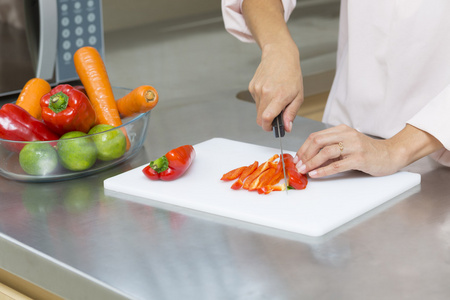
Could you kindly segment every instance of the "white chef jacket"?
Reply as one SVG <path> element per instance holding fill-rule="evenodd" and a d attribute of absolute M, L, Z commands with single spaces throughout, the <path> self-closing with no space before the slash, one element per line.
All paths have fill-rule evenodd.
<path fill-rule="evenodd" d="M 404 128 L 406 122 L 431 134 L 443 144 L 445 148 L 434 153 L 431 157 L 446 165 L 450 165 L 450 97 L 450 0 L 341 0 L 341 4 L 336 73 L 324 113 L 323 122 L 333 125 L 345 124 L 363 133 L 385 138 L 390 138 Z M 242 41 L 247 42 L 254 41 L 241 13 L 242 0 L 222 0 L 222 9 L 225 27 L 228 31 Z M 296 0 L 282 0 L 284 7 L 284 15 L 286 22 L 296 5 Z"/>

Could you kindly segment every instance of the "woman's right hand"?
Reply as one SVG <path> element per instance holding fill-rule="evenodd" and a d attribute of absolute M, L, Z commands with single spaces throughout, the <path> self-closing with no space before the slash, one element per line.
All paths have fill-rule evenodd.
<path fill-rule="evenodd" d="M 249 86 L 249 90 L 256 104 L 257 112 L 257 124 L 267 131 L 272 131 L 272 122 L 284 109 L 283 118 L 286 132 L 290 132 L 292 128 L 292 124 L 303 101 L 303 80 L 300 65 L 300 61 L 298 49 L 295 43 L 290 41 L 286 43 L 277 43 L 264 45 L 262 49 L 262 54 L 261 61 Z"/>

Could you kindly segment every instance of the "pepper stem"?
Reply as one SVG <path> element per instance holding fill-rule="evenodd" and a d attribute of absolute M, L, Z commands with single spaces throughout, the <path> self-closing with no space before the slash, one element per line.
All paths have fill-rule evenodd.
<path fill-rule="evenodd" d="M 159 173 L 163 172 L 167 170 L 169 166 L 169 164 L 168 160 L 164 154 L 163 156 L 155 160 L 150 162 L 150 167 L 158 173 Z"/>
<path fill-rule="evenodd" d="M 48 106 L 53 112 L 58 113 L 66 109 L 68 105 L 68 102 L 69 98 L 66 94 L 62 92 L 58 92 L 50 97 L 49 102 L 49 106 Z"/>

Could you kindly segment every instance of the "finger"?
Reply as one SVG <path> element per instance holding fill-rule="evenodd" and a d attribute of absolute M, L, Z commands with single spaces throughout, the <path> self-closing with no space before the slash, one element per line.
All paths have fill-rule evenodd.
<path fill-rule="evenodd" d="M 291 132 L 292 130 L 292 125 L 295 118 L 296 117 L 299 110 L 304 101 L 303 94 L 298 94 L 292 102 L 286 107 L 284 112 L 283 115 L 283 120 L 286 132 Z"/>
<path fill-rule="evenodd" d="M 335 132 L 334 128 L 329 128 L 319 132 L 313 133 L 309 136 L 297 152 L 297 155 L 303 163 L 309 161 L 313 157 L 317 155 L 321 149 L 327 146 L 340 143 L 338 142 L 343 139 L 339 134 Z"/>
<path fill-rule="evenodd" d="M 271 106 L 273 106 L 272 101 L 273 96 L 273 92 L 271 88 L 260 83 L 258 84 L 251 84 L 251 93 L 254 100 L 256 104 L 257 118 L 256 122 L 260 126 L 266 131 L 272 131 L 271 121 L 267 125 L 267 119 L 273 119 L 279 114 L 273 115 L 275 114 L 272 110 Z"/>
<path fill-rule="evenodd" d="M 352 132 L 351 128 L 345 125 L 339 125 L 333 127 L 310 134 L 307 139 L 297 152 L 297 156 L 304 161 L 309 159 L 313 156 L 317 154 L 320 149 L 328 145 L 335 144 L 348 139 L 348 135 Z"/>
<path fill-rule="evenodd" d="M 255 87 L 254 82 L 255 79 L 253 79 L 250 83 L 248 89 L 255 103 L 256 107 L 256 114 L 257 112 L 256 122 L 260 127 L 262 124 L 261 113 L 262 115 L 261 108 L 262 108 L 261 103 L 260 95 L 258 91 L 257 91 Z"/>
<path fill-rule="evenodd" d="M 348 171 L 352 169 L 351 167 L 352 163 L 350 158 L 342 158 L 344 159 L 337 160 L 323 167 L 321 167 L 311 171 L 308 173 L 309 177 L 314 178 L 318 178 L 333 175 L 342 172 Z"/>
<path fill-rule="evenodd" d="M 273 128 L 272 124 L 274 119 L 281 113 L 284 108 L 283 104 L 275 99 L 271 101 L 262 114 L 262 128 L 266 131 L 271 131 Z"/>
<path fill-rule="evenodd" d="M 341 149 L 338 144 L 335 144 L 324 147 L 314 157 L 298 166 L 298 171 L 303 174 L 305 174 L 312 170 L 313 170 L 325 164 L 330 161 L 333 161 L 341 157 L 342 153 Z"/>
<path fill-rule="evenodd" d="M 282 118 L 284 127 L 287 132 L 290 132 L 292 128 L 292 124 L 303 101 L 303 94 L 299 93 L 294 97 L 285 94 L 281 92 L 278 92 L 274 94 L 264 95 L 267 98 L 263 101 L 270 101 L 270 102 L 265 110 L 262 115 L 262 120 L 263 128 L 268 131 L 272 130 L 272 124 L 274 119 L 282 112 L 283 112 Z"/>

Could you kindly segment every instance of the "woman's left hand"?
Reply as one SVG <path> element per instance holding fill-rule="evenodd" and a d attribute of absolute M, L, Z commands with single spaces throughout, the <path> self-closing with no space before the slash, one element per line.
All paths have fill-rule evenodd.
<path fill-rule="evenodd" d="M 350 170 L 358 170 L 374 176 L 381 176 L 393 174 L 405 165 L 404 159 L 397 157 L 394 160 L 392 148 L 388 140 L 382 140 L 371 138 L 346 125 L 341 125 L 317 132 L 310 135 L 298 151 L 294 161 L 299 172 L 303 174 L 307 173 L 312 178 L 317 178 L 334 174 Z"/>

